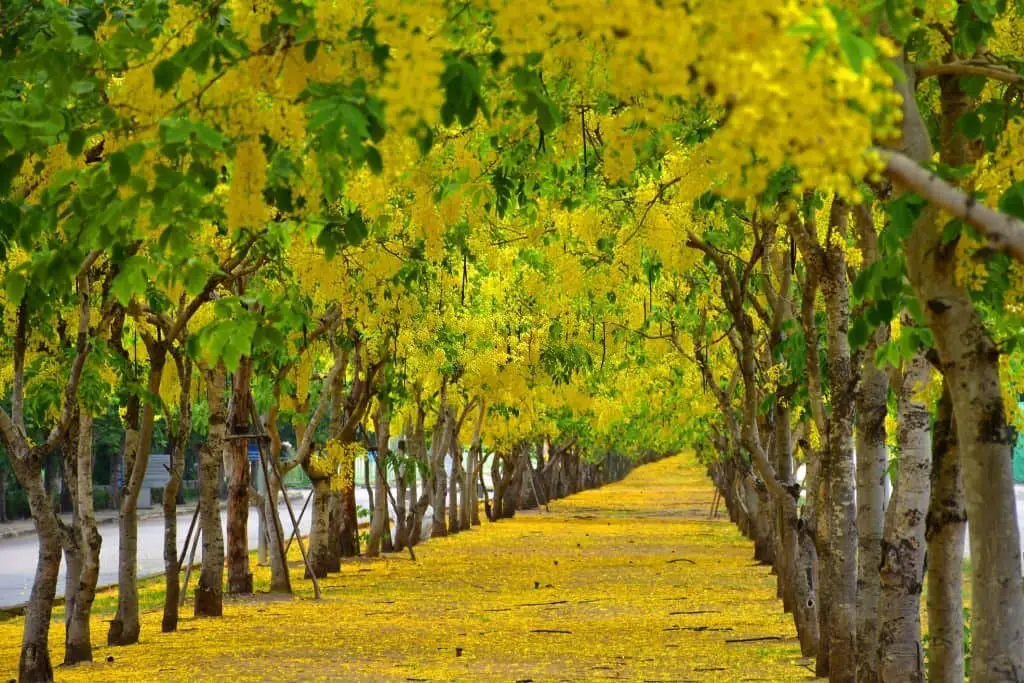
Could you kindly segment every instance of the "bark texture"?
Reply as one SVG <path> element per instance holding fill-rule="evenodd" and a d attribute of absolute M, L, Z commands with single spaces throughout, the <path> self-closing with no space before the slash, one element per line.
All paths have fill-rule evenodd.
<path fill-rule="evenodd" d="M 926 544 L 925 539 L 925 525 L 930 493 L 931 439 L 930 412 L 921 395 L 929 382 L 930 368 L 922 350 L 905 362 L 898 394 L 898 474 L 886 515 L 882 550 L 879 640 L 880 679 L 887 682 L 908 681 L 924 681 L 923 650 L 921 640 L 920 601 L 923 581 Z"/>
<path fill-rule="evenodd" d="M 940 360 L 942 372 L 949 385 L 956 423 L 970 533 L 972 568 L 972 679 L 978 683 L 1024 680 L 1024 585 L 1021 578 L 1021 556 L 1011 464 L 1013 441 L 1006 419 L 999 373 L 999 353 L 967 291 L 956 279 L 955 243 L 945 245 L 936 209 L 928 206 L 918 216 L 905 249 L 911 283 L 924 308 Z M 897 86 L 904 95 L 904 152 L 921 164 L 932 159 L 932 145 L 913 96 L 913 75 Z M 965 148 L 955 141 L 961 98 L 957 78 L 940 78 L 944 148 L 942 162 L 956 167 Z"/>
<path fill-rule="evenodd" d="M 227 521 L 227 589 L 229 594 L 251 594 L 253 589 L 253 579 L 249 564 L 248 539 L 249 491 L 251 483 L 251 474 L 248 456 L 248 439 L 232 438 L 225 443 L 224 458 L 228 482 Z M 251 433 L 250 418 L 251 411 L 250 402 L 251 358 L 242 358 L 232 380 L 232 394 L 228 422 L 232 436 Z"/>
<path fill-rule="evenodd" d="M 934 683 L 961 683 L 965 677 L 964 644 L 964 621 L 962 587 L 963 575 L 963 559 L 967 521 L 952 401 L 948 386 L 944 386 L 937 408 L 934 428 L 930 503 L 926 522 L 928 595 L 927 604 L 929 638 L 928 679 Z"/>
<path fill-rule="evenodd" d="M 202 539 L 202 556 L 200 574 L 195 594 L 194 612 L 196 616 L 220 617 L 223 612 L 224 547 L 218 497 L 221 459 L 225 440 L 227 415 L 224 400 L 226 373 L 223 365 L 219 365 L 207 374 L 207 399 L 209 407 L 209 428 L 207 440 L 200 450 L 200 520 Z"/>

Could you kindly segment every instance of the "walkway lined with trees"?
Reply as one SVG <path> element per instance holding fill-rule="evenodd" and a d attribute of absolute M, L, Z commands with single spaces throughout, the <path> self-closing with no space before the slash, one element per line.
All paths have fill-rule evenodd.
<path fill-rule="evenodd" d="M 312 485 L 309 544 L 297 543 L 309 578 L 336 575 L 355 557 L 374 557 L 472 528 L 485 457 L 495 486 L 488 514 L 493 520 L 585 488 L 654 454 L 696 450 L 761 560 L 775 567 L 777 588 L 816 674 L 842 683 L 963 682 L 1024 683 L 1024 589 L 1014 484 L 1014 443 L 1024 424 L 1024 45 L 1021 0 L 678 0 L 365 0 L 5 0 L 0 25 L 0 469 L 28 504 L 40 546 L 22 634 L 18 680 L 48 683 L 55 663 L 93 661 L 92 615 L 101 547 L 116 544 L 119 558 L 117 612 L 103 627 L 108 645 L 130 646 L 154 635 L 141 626 L 137 555 L 139 510 L 146 502 L 151 454 L 168 454 L 163 557 L 168 595 L 160 631 L 179 627 L 178 590 L 193 600 L 191 614 L 215 619 L 255 591 L 247 528 L 250 508 L 261 510 L 273 592 L 292 593 L 278 484 L 300 470 Z M 193 466 L 199 485 L 198 544 L 178 547 L 176 501 Z M 373 484 L 374 512 L 365 538 L 358 524 L 354 467 L 371 450 L 383 465 Z M 118 481 L 119 529 L 104 539 L 97 529 L 94 487 Z M 70 568 L 65 636 L 49 639 L 61 558 Z M 57 468 L 75 514 L 68 524 L 56 515 L 53 497 Z M 187 592 L 181 570 L 193 547 L 201 567 Z M 927 583 L 928 642 L 922 639 L 922 586 Z M 969 530 L 970 578 L 964 583 L 964 539 Z M 219 523 L 221 485 L 227 494 L 227 525 Z M 363 647 L 363 638 L 323 648 Z"/>
<path fill-rule="evenodd" d="M 140 648 L 105 647 L 100 617 L 94 615 L 95 663 L 56 670 L 59 681 L 314 680 L 350 681 L 429 680 L 774 680 L 807 679 L 790 619 L 782 611 L 768 567 L 753 562 L 751 545 L 723 515 L 709 521 L 713 493 L 704 468 L 688 453 L 638 467 L 622 481 L 551 503 L 549 511 L 533 511 L 418 546 L 414 563 L 404 551 L 377 559 L 345 561 L 340 572 L 320 582 L 324 598 L 314 602 L 297 553 L 292 554 L 292 581 L 297 590 L 292 600 L 265 595 L 225 603 L 224 619 L 213 620 L 182 616 L 178 634 L 159 634 L 160 612 L 145 611 Z M 0 678 L 14 675 L 21 623 L 0 623 Z M 269 570 L 258 568 L 257 589 L 269 582 Z M 55 622 L 50 638 L 58 643 L 63 629 Z"/>

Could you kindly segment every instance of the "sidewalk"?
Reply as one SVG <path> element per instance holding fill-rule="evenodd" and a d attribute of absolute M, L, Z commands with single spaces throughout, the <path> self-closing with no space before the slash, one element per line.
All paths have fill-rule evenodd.
<path fill-rule="evenodd" d="M 0 523 L 0 541 L 35 534 L 35 528 L 32 519 L 22 519 Z M 106 509 L 95 511 L 96 521 L 99 526 L 118 523 L 119 517 L 119 511 Z M 156 503 L 152 508 L 138 509 L 137 518 L 139 522 L 155 519 L 163 519 L 163 508 Z M 289 489 L 289 500 L 293 502 L 298 501 L 301 505 L 308 493 L 308 489 Z M 197 505 L 194 501 L 177 505 L 177 515 L 193 515 Z M 73 516 L 69 513 L 63 513 L 58 516 L 65 522 L 70 524 Z M 224 510 L 226 506 L 226 501 L 220 501 L 220 509 Z M 297 508 L 294 513 L 300 514 Z"/>
<path fill-rule="evenodd" d="M 32 519 L 22 519 L 0 523 L 0 540 L 15 538 L 36 533 Z M 116 523 L 119 517 L 119 510 L 97 510 L 95 514 L 97 524 Z M 139 521 L 163 517 L 163 511 L 159 505 L 152 508 L 138 510 L 138 517 Z M 195 509 L 195 504 L 187 503 L 178 506 L 178 514 L 186 513 L 193 514 Z M 73 516 L 69 513 L 63 513 L 58 516 L 69 525 Z"/>

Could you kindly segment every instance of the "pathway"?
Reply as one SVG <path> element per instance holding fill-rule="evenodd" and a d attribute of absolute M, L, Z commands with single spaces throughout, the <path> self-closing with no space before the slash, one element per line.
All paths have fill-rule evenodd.
<path fill-rule="evenodd" d="M 713 490 L 697 464 L 686 454 L 639 468 L 622 482 L 551 504 L 551 512 L 535 512 L 421 545 L 414 564 L 406 554 L 344 563 L 343 571 L 323 582 L 324 600 L 314 601 L 296 563 L 293 582 L 302 589 L 297 599 L 277 600 L 261 597 L 226 605 L 223 620 L 183 620 L 179 634 L 159 634 L 159 612 L 144 615 L 142 647 L 96 649 L 97 664 L 58 671 L 58 680 L 151 681 L 222 680 L 426 681 L 677 680 L 806 680 L 811 674 L 798 664 L 799 650 L 789 616 L 783 615 L 767 568 L 751 562 L 752 548 L 726 519 L 707 520 Z M 0 623 L 0 679 L 6 679 L 16 661 L 21 622 Z M 51 642 L 58 661 L 63 628 L 55 624 Z M 99 644 L 105 632 L 98 616 L 93 636 Z M 258 571 L 257 583 L 266 582 L 265 570 Z"/>

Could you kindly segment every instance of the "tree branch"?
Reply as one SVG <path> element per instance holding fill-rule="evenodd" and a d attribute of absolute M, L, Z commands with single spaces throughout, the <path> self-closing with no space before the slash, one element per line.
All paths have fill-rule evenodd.
<path fill-rule="evenodd" d="M 980 203 L 973 197 L 932 173 L 904 154 L 890 150 L 880 152 L 886 163 L 886 172 L 894 182 L 919 195 L 934 205 L 974 227 L 987 239 L 991 248 L 1008 254 L 1018 261 L 1024 262 L 1024 222 Z"/>
<path fill-rule="evenodd" d="M 1024 76 L 1003 65 L 965 61 L 948 63 L 923 65 L 917 69 L 917 74 L 920 79 L 936 76 L 948 75 L 953 76 L 979 76 L 1015 85 L 1024 85 Z"/>

